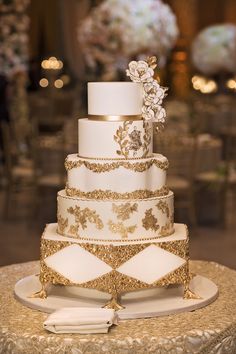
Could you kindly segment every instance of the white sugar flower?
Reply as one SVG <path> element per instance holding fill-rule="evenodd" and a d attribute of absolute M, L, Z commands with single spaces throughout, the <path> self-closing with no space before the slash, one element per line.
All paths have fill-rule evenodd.
<path fill-rule="evenodd" d="M 146 83 L 143 85 L 145 94 L 144 95 L 144 101 L 146 105 L 155 104 L 162 104 L 162 102 L 166 95 L 166 91 L 167 89 L 159 85 L 157 81 L 155 80 L 151 81 L 153 82 Z"/>
<path fill-rule="evenodd" d="M 166 112 L 164 108 L 160 106 L 159 106 L 158 110 L 156 114 L 156 119 L 154 119 L 154 121 L 164 123 L 165 121 L 166 116 Z"/>
<path fill-rule="evenodd" d="M 154 73 L 153 69 L 148 66 L 147 62 L 141 60 L 139 61 L 131 61 L 129 64 L 129 69 L 126 70 L 126 71 L 127 76 L 131 76 L 130 77 L 133 82 L 148 82 L 153 81 L 153 77 Z"/>
<path fill-rule="evenodd" d="M 155 115 L 154 111 L 152 110 L 150 106 L 145 106 L 145 104 L 142 108 L 142 116 L 145 121 L 152 121 Z"/>
<path fill-rule="evenodd" d="M 158 123 L 165 123 L 166 113 L 165 109 L 161 106 L 163 98 L 166 96 L 167 89 L 159 85 L 159 83 L 153 78 L 154 74 L 153 66 L 153 59 L 156 64 L 156 59 L 157 58 L 153 57 L 152 61 L 146 61 L 141 60 L 137 62 L 132 60 L 129 64 L 129 68 L 126 72 L 133 82 L 138 82 L 142 83 L 143 89 L 143 99 L 142 116 L 145 121 L 150 121 Z"/>

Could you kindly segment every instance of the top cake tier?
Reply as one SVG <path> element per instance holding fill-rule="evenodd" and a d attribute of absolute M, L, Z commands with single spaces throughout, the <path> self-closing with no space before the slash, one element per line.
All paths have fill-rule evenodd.
<path fill-rule="evenodd" d="M 102 120 L 131 120 L 140 119 L 141 117 L 143 101 L 143 96 L 142 87 L 140 83 L 127 82 L 89 82 L 88 85 L 88 111 L 89 119 Z"/>

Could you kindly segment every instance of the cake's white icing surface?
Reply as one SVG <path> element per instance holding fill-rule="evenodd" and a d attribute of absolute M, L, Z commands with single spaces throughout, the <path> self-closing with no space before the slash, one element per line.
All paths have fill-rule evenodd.
<path fill-rule="evenodd" d="M 160 189 L 166 185 L 166 170 L 158 166 L 167 163 L 167 159 L 163 155 L 157 154 L 153 154 L 153 157 L 137 160 L 128 160 L 132 168 L 126 168 L 121 165 L 117 168 L 113 169 L 112 168 L 105 172 L 97 172 L 100 167 L 105 169 L 105 166 L 111 166 L 114 161 L 109 159 L 103 160 L 85 159 L 79 158 L 77 154 L 72 154 L 67 157 L 67 162 L 77 165 L 78 166 L 67 170 L 67 188 L 74 188 L 83 192 L 92 192 L 95 190 L 100 190 L 104 191 L 109 190 L 112 192 L 123 193 L 128 193 L 139 190 L 155 191 Z M 135 166 L 143 163 L 148 164 L 153 162 L 150 167 L 143 171 L 136 171 Z M 86 167 L 86 163 L 98 166 L 98 169 Z"/>
<path fill-rule="evenodd" d="M 143 95 L 142 90 L 142 86 L 140 83 L 126 82 L 89 82 L 88 85 L 88 114 L 95 115 L 139 115 L 142 113 Z"/>
<path fill-rule="evenodd" d="M 146 238 L 155 238 L 159 236 L 166 235 L 166 230 L 169 234 L 173 233 L 173 217 L 174 209 L 173 202 L 174 200 L 172 191 L 167 196 L 137 200 L 127 200 L 123 201 L 111 200 L 106 201 L 96 200 L 87 200 L 79 198 L 67 196 L 64 190 L 58 192 L 58 223 L 62 225 L 66 225 L 66 227 L 61 227 L 57 230 L 64 235 L 71 236 L 75 236 L 92 240 L 122 240 L 126 239 L 130 240 L 134 239 L 139 240 Z"/>
<path fill-rule="evenodd" d="M 149 134 L 147 131 L 147 127 L 145 128 L 142 120 L 126 122 L 117 121 L 113 122 L 109 121 L 94 121 L 86 118 L 84 119 L 79 119 L 78 146 L 78 152 L 81 157 L 92 158 L 117 158 L 134 158 L 147 157 L 152 155 L 152 127 L 149 125 Z M 122 131 L 123 138 L 118 137 L 118 142 L 115 137 L 119 135 L 118 130 Z M 145 147 L 145 138 L 150 135 L 150 141 Z M 120 144 L 124 144 L 124 141 L 128 141 L 122 151 Z M 127 148 L 127 157 L 122 153 Z"/>

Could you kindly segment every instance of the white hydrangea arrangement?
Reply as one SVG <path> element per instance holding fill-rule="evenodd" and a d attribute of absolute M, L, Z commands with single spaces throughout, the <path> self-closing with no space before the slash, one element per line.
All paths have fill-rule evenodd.
<path fill-rule="evenodd" d="M 130 78 L 133 82 L 141 83 L 143 87 L 144 95 L 143 99 L 142 116 L 145 121 L 151 121 L 155 123 L 157 130 L 163 127 L 164 122 L 165 124 L 166 113 L 165 109 L 162 107 L 162 103 L 167 94 L 166 95 L 167 88 L 160 86 L 157 81 L 154 77 L 154 70 L 157 66 L 157 60 L 154 56 L 147 59 L 147 61 L 139 60 L 141 61 L 131 61 L 128 66 L 126 73 Z"/>
<path fill-rule="evenodd" d="M 129 61 L 133 59 L 140 59 L 154 53 L 158 56 L 160 68 L 164 66 L 169 52 L 175 43 L 179 32 L 177 27 L 176 18 L 170 7 L 159 0 L 105 0 L 91 12 L 87 18 L 81 23 L 78 29 L 78 37 L 81 49 L 86 63 L 97 75 L 101 72 L 101 78 L 104 80 L 114 80 L 117 76 L 117 72 L 123 72 L 127 66 Z"/>
<path fill-rule="evenodd" d="M 202 73 L 206 75 L 214 75 L 221 72 L 236 73 L 236 26 L 232 24 L 221 24 L 208 27 L 199 33 L 193 43 L 192 48 L 192 60 L 195 67 Z"/>
<path fill-rule="evenodd" d="M 28 65 L 28 39 L 29 21 L 29 17 L 27 13 L 27 9 L 31 0 L 7 0 L 9 1 L 0 0 L 0 18 L 1 16 L 0 25 L 0 73 L 5 75 L 10 78 L 17 72 L 26 72 Z"/>

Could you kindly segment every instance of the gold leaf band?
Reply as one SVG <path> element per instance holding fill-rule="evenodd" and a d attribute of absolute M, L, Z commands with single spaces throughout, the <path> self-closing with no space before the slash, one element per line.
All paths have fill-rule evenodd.
<path fill-rule="evenodd" d="M 112 122 L 119 121 L 133 121 L 142 120 L 142 115 L 96 115 L 88 114 L 88 118 L 89 120 L 102 121 L 108 121 Z"/>

